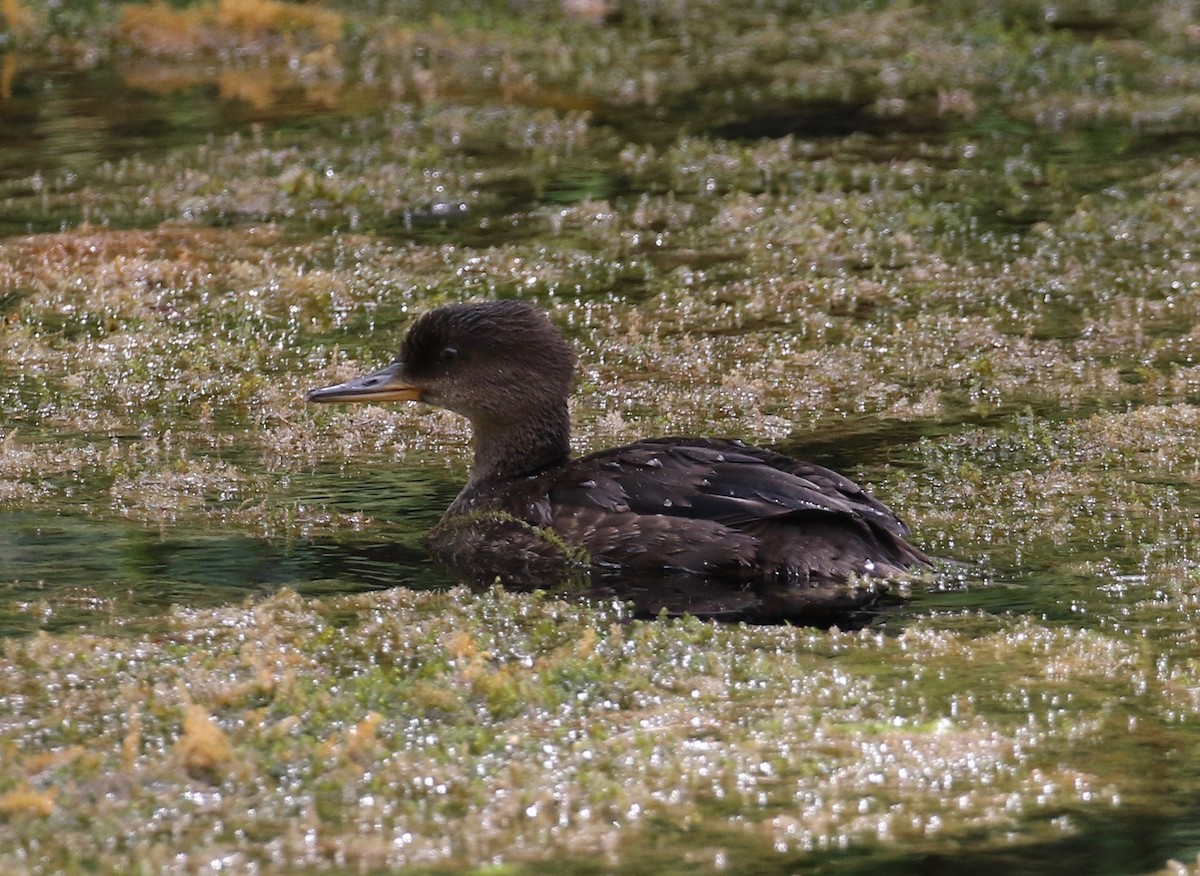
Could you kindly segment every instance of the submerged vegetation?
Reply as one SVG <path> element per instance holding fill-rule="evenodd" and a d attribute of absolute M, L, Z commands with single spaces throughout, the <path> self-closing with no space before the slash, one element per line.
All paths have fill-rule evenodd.
<path fill-rule="evenodd" d="M 329 2 L 60 3 L 0 2 L 0 786 L 0 870 L 6 872 L 456 872 L 468 867 L 509 872 L 919 872 L 933 861 L 1037 871 L 1197 873 L 1200 784 L 1200 442 L 1200 9 L 1188 0 L 1125 9 L 1101 0 L 920 3 Z M 419 406 L 333 410 L 304 407 L 302 393 L 386 361 L 412 314 L 445 302 L 503 295 L 535 299 L 579 350 L 575 441 L 581 451 L 658 433 L 740 436 L 849 471 L 904 513 L 924 551 L 947 559 L 933 579 L 860 632 L 633 620 L 625 606 L 457 587 L 426 566 L 419 540 L 454 494 L 467 465 L 465 423 Z"/>

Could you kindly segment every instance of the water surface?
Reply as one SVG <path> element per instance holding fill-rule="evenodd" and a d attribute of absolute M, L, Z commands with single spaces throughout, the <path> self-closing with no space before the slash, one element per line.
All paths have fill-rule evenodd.
<path fill-rule="evenodd" d="M 227 788 L 211 810 L 233 827 L 223 850 L 190 836 L 186 861 L 261 862 L 242 840 L 262 834 L 288 869 L 514 866 L 518 871 L 745 872 L 1147 872 L 1200 853 L 1196 676 L 1198 489 L 1196 442 L 1200 129 L 1187 109 L 1197 58 L 1183 7 L 1157 3 L 1155 15 L 1004 3 L 997 11 L 916 6 L 700 9 L 452 7 L 381 3 L 369 19 L 347 6 L 343 39 L 312 30 L 212 31 L 217 48 L 169 50 L 183 29 L 134 45 L 102 18 L 40 10 L 33 50 L 6 54 L 0 119 L 0 635 L 11 645 L 12 717 L 0 730 L 22 767 L 0 792 L 54 790 L 50 813 L 1 835 L 0 862 L 50 848 L 42 862 L 124 859 L 73 823 L 91 760 L 33 761 L 86 747 L 141 787 L 185 789 L 153 805 L 207 831 L 187 788 Z M 463 483 L 470 447 L 463 423 L 425 410 L 308 410 L 304 390 L 387 362 L 412 314 L 446 301 L 515 295 L 545 305 L 580 353 L 575 418 L 580 452 L 656 433 L 732 435 L 828 465 L 868 484 L 914 525 L 916 543 L 946 562 L 853 633 L 638 623 L 605 606 L 566 609 L 463 591 L 427 558 L 421 540 Z M 77 685 L 89 641 L 144 644 L 268 771 L 244 781 L 179 766 L 180 707 L 128 658 L 104 678 Z M 158 854 L 161 837 L 133 814 L 148 800 L 119 789 L 111 817 L 139 854 Z M 279 645 L 277 681 L 262 685 L 253 641 Z M 378 713 L 385 755 L 349 742 Z M 30 679 L 61 672 L 70 678 L 44 703 Z M 231 692 L 199 677 L 210 660 L 218 677 L 254 676 Z M 290 750 L 301 715 L 323 748 Z M 315 853 L 286 831 L 302 821 L 325 841 Z M 73 700 L 103 683 L 119 684 L 106 705 Z"/>

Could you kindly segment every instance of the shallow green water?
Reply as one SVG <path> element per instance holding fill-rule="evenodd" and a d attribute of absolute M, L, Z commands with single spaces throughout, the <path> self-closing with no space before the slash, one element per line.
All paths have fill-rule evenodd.
<path fill-rule="evenodd" d="M 350 23 L 333 65 L 317 46 L 258 45 L 195 63 L 148 55 L 113 36 L 82 38 L 57 11 L 41 45 L 19 54 L 0 104 L 0 332 L 0 637 L 31 680 L 75 658 L 41 656 L 40 629 L 68 650 L 95 636 L 167 646 L 153 658 L 189 671 L 218 654 L 253 605 L 287 588 L 309 601 L 270 632 L 315 661 L 304 670 L 334 693 L 282 702 L 263 692 L 209 697 L 230 729 L 306 716 L 325 745 L 274 763 L 280 736 L 244 741 L 265 764 L 252 813 L 216 801 L 234 870 L 258 859 L 245 836 L 281 836 L 307 794 L 328 845 L 274 850 L 280 872 L 328 871 L 361 844 L 355 870 L 567 872 L 952 873 L 1146 873 L 1200 853 L 1196 631 L 1200 613 L 1200 467 L 1196 447 L 1200 123 L 1188 102 L 1200 63 L 1187 4 L 1158 4 L 1156 19 L 1100 4 L 897 6 L 759 4 L 730 10 L 614 6 L 598 23 L 549 7 L 425 9 L 384 2 Z M 640 624 L 467 596 L 401 607 L 413 630 L 379 632 L 388 609 L 342 597 L 387 590 L 446 591 L 455 580 L 431 564 L 420 542 L 464 480 L 469 441 L 460 423 L 423 412 L 312 412 L 300 400 L 305 389 L 386 361 L 412 314 L 447 300 L 516 295 L 545 304 L 579 350 L 578 441 L 580 451 L 650 433 L 730 434 L 828 465 L 868 484 L 914 524 L 916 543 L 947 562 L 872 619 L 862 637 Z M 436 620 L 445 611 L 521 674 L 559 623 L 609 644 L 626 635 L 661 664 L 594 680 L 609 667 L 568 668 L 564 704 L 526 686 L 528 715 L 508 702 L 506 664 L 474 717 L 412 688 L 401 670 L 371 676 L 406 634 L 412 672 L 433 687 L 472 686 L 420 649 L 453 638 Z M 313 770 L 368 709 L 384 713 L 390 741 L 437 762 L 419 781 L 467 757 L 477 781 L 449 802 L 413 783 L 398 815 L 362 809 L 397 789 L 388 779 Z M 123 861 L 75 817 L 102 769 L 83 759 L 64 782 L 31 766 L 21 782 L 63 790 L 58 814 L 24 827 L 0 799 L 0 862 L 113 867 Z M 89 740 L 67 722 L 39 724 L 29 679 L 0 740 L 17 763 Z M 405 856 L 400 817 L 483 837 Z M 605 782 L 589 775 L 561 730 L 604 726 Z M 803 657 L 707 688 L 680 669 L 729 655 L 733 667 Z M 178 713 L 146 696 L 144 748 L 169 750 Z M 162 833 L 137 834 L 124 812 L 106 815 L 136 855 L 162 852 Z M 535 798 L 515 814 L 488 810 L 488 796 L 526 782 Z M 205 832 L 204 807 L 166 793 L 154 805 Z M 831 674 L 829 689 L 800 691 L 780 670 Z M 495 772 L 496 741 L 521 762 L 524 774 Z M 219 857 L 195 836 L 179 868 Z M 175 768 L 143 786 L 199 788 Z M 678 669 L 698 706 L 668 699 Z M 855 745 L 880 776 L 852 778 Z M 552 798 L 563 807 L 558 827 L 538 820 Z M 126 712 L 71 717 L 104 728 Z M 403 759 L 393 751 L 371 767 L 383 777 Z M 348 634 L 307 633 L 325 620 Z M 150 690 L 136 674 L 118 690 Z M 103 4 L 81 18 L 99 28 Z M 586 712 L 591 694 L 613 708 Z"/>

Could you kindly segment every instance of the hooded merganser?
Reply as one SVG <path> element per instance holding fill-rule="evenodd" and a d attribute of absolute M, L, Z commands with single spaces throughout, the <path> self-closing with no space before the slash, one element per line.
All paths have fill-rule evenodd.
<path fill-rule="evenodd" d="M 525 301 L 506 300 L 441 307 L 424 314 L 410 327 L 397 360 L 377 373 L 309 392 L 308 402 L 421 401 L 457 412 L 471 421 L 475 455 L 469 479 L 427 540 L 436 558 L 480 581 L 500 580 L 547 588 L 574 570 L 587 569 L 596 581 L 613 571 L 634 575 L 646 610 L 748 619 L 817 622 L 873 604 L 883 580 L 929 564 L 928 556 L 904 540 L 909 530 L 896 514 L 848 478 L 828 469 L 734 440 L 679 437 L 651 439 L 571 459 L 568 399 L 574 368 L 572 350 L 545 313 Z"/>

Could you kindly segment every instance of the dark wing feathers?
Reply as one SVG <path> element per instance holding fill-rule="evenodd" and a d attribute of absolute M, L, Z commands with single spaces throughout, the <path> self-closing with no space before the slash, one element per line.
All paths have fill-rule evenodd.
<path fill-rule="evenodd" d="M 585 545 L 598 562 L 629 566 L 657 564 L 692 571 L 710 571 L 723 567 L 787 569 L 805 578 L 822 576 L 821 569 L 855 565 L 858 572 L 891 572 L 925 559 L 901 539 L 908 529 L 889 509 L 845 477 L 815 464 L 797 462 L 774 452 L 731 441 L 671 438 L 640 442 L 579 459 L 530 485 L 542 500 L 530 507 L 530 521 L 550 526 L 570 541 Z M 855 546 L 848 557 L 829 532 L 846 531 L 844 542 Z"/>
<path fill-rule="evenodd" d="M 800 461 L 764 448 L 745 445 L 742 441 L 704 438 L 681 438 L 670 437 L 643 441 L 631 446 L 670 446 L 682 441 L 687 443 L 687 453 L 694 454 L 704 451 L 728 457 L 732 455 L 755 460 L 770 469 L 792 475 L 805 482 L 831 505 L 836 497 L 848 503 L 851 510 L 894 535 L 904 536 L 909 534 L 909 529 L 889 508 L 850 479 L 834 471 L 811 462 Z M 845 510 L 832 507 L 828 510 Z"/>
<path fill-rule="evenodd" d="M 703 445 L 644 441 L 578 460 L 550 484 L 550 501 L 557 505 L 596 505 L 615 511 L 713 520 L 731 527 L 798 512 L 864 515 L 883 525 L 903 526 L 889 511 L 850 480 L 818 466 L 804 464 L 805 473 L 789 471 L 750 451 L 758 451 L 729 442 L 708 441 Z M 769 454 L 784 462 L 793 463 L 779 454 Z"/>

